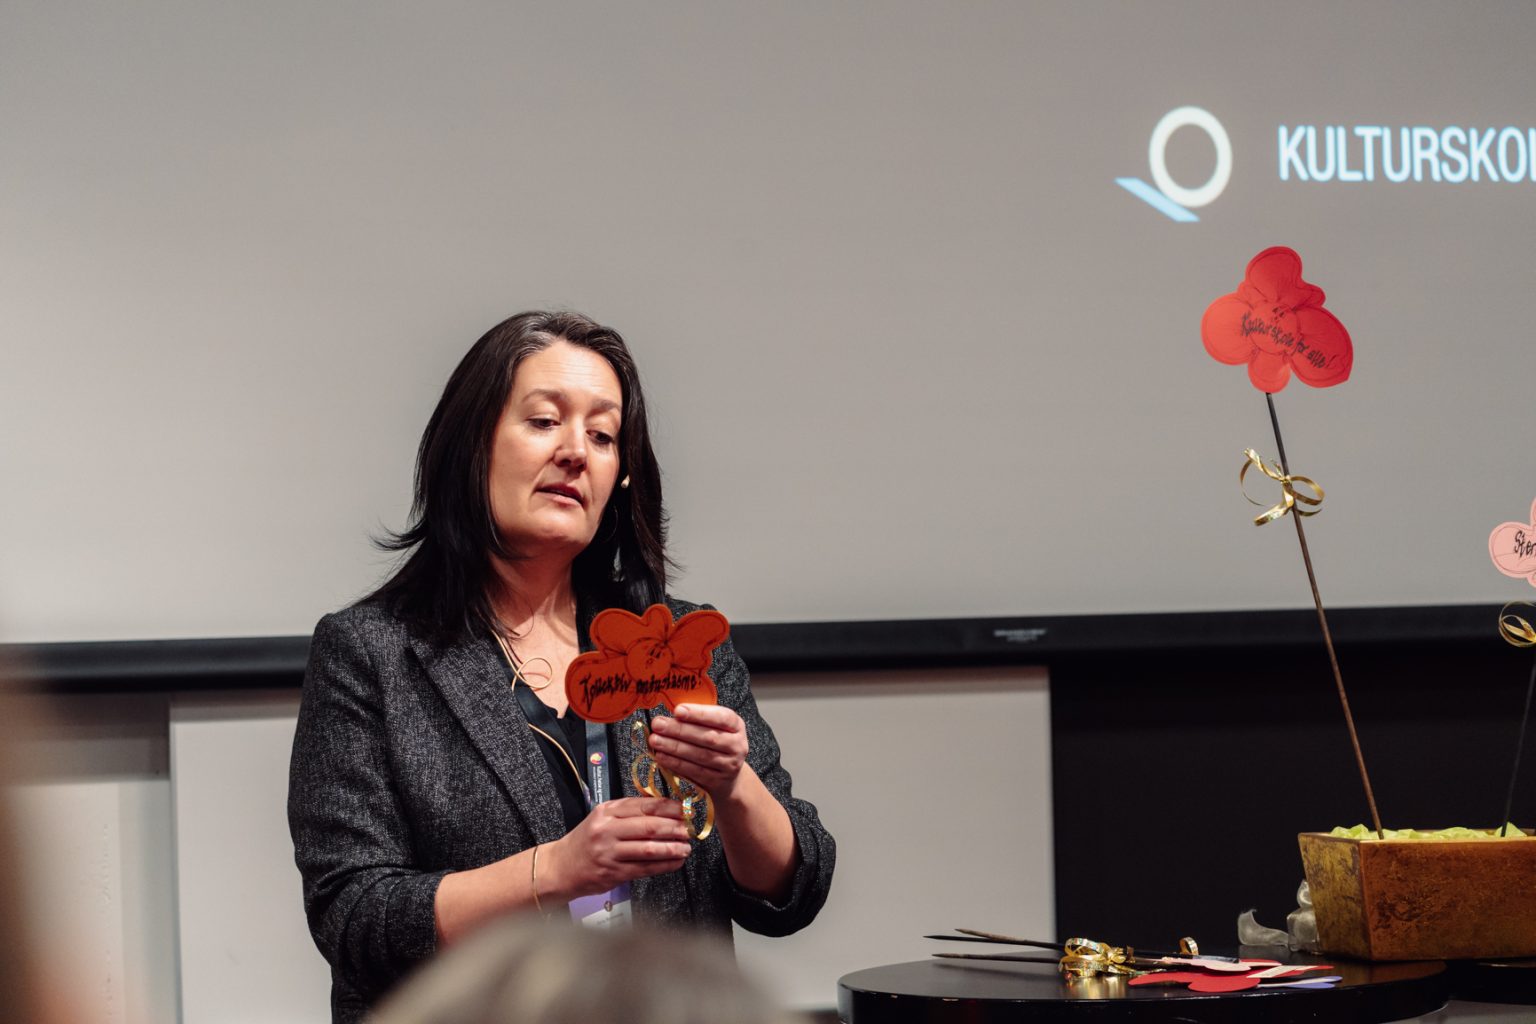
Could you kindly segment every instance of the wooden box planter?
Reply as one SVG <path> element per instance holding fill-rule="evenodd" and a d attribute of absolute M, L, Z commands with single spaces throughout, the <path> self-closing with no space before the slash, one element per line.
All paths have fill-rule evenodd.
<path fill-rule="evenodd" d="M 1476 840 L 1364 840 L 1304 832 L 1297 837 L 1324 951 L 1371 961 L 1528 957 L 1536 956 L 1536 838 L 1514 836 Z"/>

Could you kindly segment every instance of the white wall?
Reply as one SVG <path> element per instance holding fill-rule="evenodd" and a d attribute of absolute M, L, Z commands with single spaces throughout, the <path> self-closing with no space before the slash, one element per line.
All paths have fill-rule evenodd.
<path fill-rule="evenodd" d="M 286 820 L 287 769 L 298 704 L 297 692 L 179 696 L 170 709 L 170 739 L 175 818 L 182 1010 L 184 1021 L 235 1024 L 328 1022 L 330 973 L 308 934 L 301 903 L 301 879 L 293 861 Z"/>
<path fill-rule="evenodd" d="M 774 982 L 774 988 L 795 1006 L 834 1007 L 837 977 L 863 967 L 926 958 L 936 947 L 921 935 L 969 926 L 1012 934 L 1051 936 L 1055 931 L 1048 691 L 1045 670 L 1030 667 L 967 670 L 886 672 L 870 677 L 842 674 L 758 676 L 753 683 L 764 712 L 783 742 L 796 787 L 815 802 L 838 842 L 838 869 L 827 905 L 814 925 L 788 940 L 737 934 L 741 961 Z"/>

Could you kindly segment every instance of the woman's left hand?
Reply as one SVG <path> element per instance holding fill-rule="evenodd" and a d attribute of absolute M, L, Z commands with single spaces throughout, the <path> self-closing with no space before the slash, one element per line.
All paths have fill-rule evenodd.
<path fill-rule="evenodd" d="M 744 723 L 735 711 L 720 705 L 680 704 L 674 710 L 674 717 L 658 716 L 652 720 L 649 743 L 652 755 L 662 767 L 695 783 L 717 801 L 728 800 L 743 771 L 749 746 Z"/>

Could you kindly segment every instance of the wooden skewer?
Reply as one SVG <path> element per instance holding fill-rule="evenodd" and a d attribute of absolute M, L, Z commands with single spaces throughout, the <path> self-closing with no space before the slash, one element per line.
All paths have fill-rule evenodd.
<path fill-rule="evenodd" d="M 1530 716 L 1533 694 L 1536 690 L 1536 666 L 1534 664 L 1528 686 L 1517 742 L 1513 766 L 1502 818 L 1498 832 L 1500 836 L 1506 835 L 1511 816 L 1516 785 L 1519 775 L 1519 768 L 1526 737 L 1526 729 Z"/>
<path fill-rule="evenodd" d="M 1364 789 L 1373 826 L 1379 838 L 1384 838 L 1382 826 L 1347 695 L 1309 552 L 1300 515 L 1293 511 L 1291 517 L 1294 522 L 1315 604 L 1321 626 L 1348 732 Z M 1282 474 L 1289 476 L 1289 469 L 1272 394 L 1266 391 L 1266 400 L 1278 449 Z"/>
<path fill-rule="evenodd" d="M 938 952 L 931 955 L 937 958 L 952 959 L 997 961 L 1036 963 L 1058 965 L 1059 959 L 1052 957 L 1045 957 L 1022 954 L 1009 954 L 1001 953 L 979 954 L 944 952 Z"/>
<path fill-rule="evenodd" d="M 1038 947 L 1056 950 L 1062 949 L 1064 944 L 1060 942 L 1048 942 L 1010 936 L 971 929 L 958 928 L 954 929 L 962 935 L 985 941 Z"/>
<path fill-rule="evenodd" d="M 998 934 L 971 929 L 957 928 L 958 935 L 930 934 L 923 938 L 946 941 L 968 941 L 1031 946 L 1064 952 L 1065 942 L 1048 942 Z M 1190 959 L 1194 958 L 1237 963 L 1239 958 L 1201 954 L 1196 958 L 1190 954 L 1140 949 L 1138 952 L 1148 957 Z"/>

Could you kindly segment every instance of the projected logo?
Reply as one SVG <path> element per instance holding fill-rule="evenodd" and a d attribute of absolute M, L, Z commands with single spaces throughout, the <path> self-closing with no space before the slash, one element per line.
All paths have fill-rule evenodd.
<path fill-rule="evenodd" d="M 1149 168 L 1153 184 L 1131 177 L 1116 178 L 1117 184 L 1175 221 L 1195 222 L 1200 219 L 1192 210 L 1208 205 L 1220 196 L 1230 180 L 1232 165 L 1232 151 L 1229 137 L 1220 122 L 1209 112 L 1200 107 L 1184 106 L 1172 110 L 1161 118 L 1153 129 L 1149 143 Z M 1167 167 L 1167 148 L 1169 140 L 1178 129 L 1187 127 L 1199 129 L 1208 136 L 1215 149 L 1215 164 L 1209 178 L 1198 187 L 1185 187 L 1174 180 Z"/>

